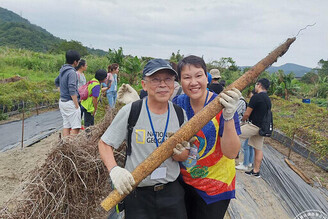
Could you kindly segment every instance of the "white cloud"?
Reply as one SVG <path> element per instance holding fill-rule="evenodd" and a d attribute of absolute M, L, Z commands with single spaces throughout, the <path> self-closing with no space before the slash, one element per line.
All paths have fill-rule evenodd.
<path fill-rule="evenodd" d="M 20 14 L 31 22 L 44 28 L 56 36 L 69 40 L 73 39 L 80 41 L 85 45 L 103 49 L 123 47 L 124 53 L 140 56 L 148 56 L 169 58 L 170 54 L 180 49 L 181 54 L 187 54 L 204 55 L 206 61 L 214 60 L 223 57 L 232 57 L 238 65 L 254 65 L 267 54 L 289 37 L 295 36 L 299 30 L 309 24 L 317 23 L 314 27 L 310 27 L 302 32 L 290 49 L 275 65 L 279 65 L 290 62 L 315 68 L 319 59 L 327 59 L 328 18 L 326 11 L 328 4 L 325 0 L 312 0 L 287 1 L 283 0 L 269 1 L 254 0 L 250 1 L 234 0 L 224 0 L 220 1 L 208 0 L 199 1 L 195 0 L 185 0 L 175 1 L 171 0 L 161 1 L 142 0 L 137 1 L 127 0 L 92 0 L 50 0 L 46 1 L 36 0 L 22 0 L 18 1 L 6 0 L 1 0 L 0 6 Z"/>

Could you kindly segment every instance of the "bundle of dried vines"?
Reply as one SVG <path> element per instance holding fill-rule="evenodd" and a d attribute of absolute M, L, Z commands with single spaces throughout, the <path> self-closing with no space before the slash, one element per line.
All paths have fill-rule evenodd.
<path fill-rule="evenodd" d="M 109 191 L 108 173 L 99 156 L 97 144 L 99 139 L 111 122 L 113 117 L 114 113 L 108 112 L 101 123 L 82 132 L 73 138 L 67 138 L 54 143 L 58 145 L 49 155 L 44 165 L 34 170 L 26 180 L 22 189 L 15 197 L 7 202 L 5 207 L 0 211 L 0 218 L 96 218 L 98 216 L 103 218 L 104 212 L 99 205 L 101 198 L 104 198 L 104 191 Z M 123 146 L 116 153 L 116 159 L 122 162 L 125 154 L 121 153 Z"/>

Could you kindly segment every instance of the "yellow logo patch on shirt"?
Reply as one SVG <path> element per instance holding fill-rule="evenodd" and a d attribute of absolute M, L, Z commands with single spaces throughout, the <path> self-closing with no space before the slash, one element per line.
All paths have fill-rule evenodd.
<path fill-rule="evenodd" d="M 146 131 L 142 129 L 136 129 L 136 143 L 143 144 L 145 144 L 145 139 Z"/>

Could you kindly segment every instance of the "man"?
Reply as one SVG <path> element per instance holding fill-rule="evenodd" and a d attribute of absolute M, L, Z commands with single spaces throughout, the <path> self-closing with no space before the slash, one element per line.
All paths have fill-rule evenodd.
<path fill-rule="evenodd" d="M 80 54 L 76 51 L 70 50 L 66 52 L 66 63 L 61 67 L 59 76 L 55 80 L 55 85 L 60 88 L 60 94 L 59 107 L 63 120 L 63 136 L 65 137 L 71 135 L 78 134 L 81 127 L 81 110 L 78 103 L 78 79 L 75 68 L 78 64 L 80 59 Z"/>
<path fill-rule="evenodd" d="M 270 83 L 268 79 L 262 77 L 255 85 L 255 91 L 257 94 L 252 96 L 242 119 L 243 122 L 249 120 L 245 125 L 241 126 L 241 131 L 242 133 L 239 138 L 243 141 L 249 138 L 248 144 L 253 147 L 255 150 L 254 169 L 245 173 L 249 175 L 254 176 L 258 178 L 260 177 L 260 170 L 261 162 L 263 158 L 263 154 L 262 149 L 263 145 L 264 137 L 259 135 L 260 126 L 263 119 L 268 109 L 268 107 L 271 108 L 271 101 L 267 93 Z"/>
<path fill-rule="evenodd" d="M 161 144 L 164 140 L 168 138 L 168 133 L 176 132 L 179 128 L 179 121 L 172 102 L 168 101 L 174 90 L 174 81 L 177 76 L 176 71 L 165 61 L 161 59 L 153 59 L 147 63 L 143 71 L 142 87 L 148 93 L 148 97 L 142 98 L 142 107 L 137 121 L 133 129 L 131 139 L 131 155 L 127 157 L 125 168 L 118 167 L 113 155 L 113 148 L 117 149 L 123 141 L 127 139 L 127 124 L 131 108 L 131 104 L 125 105 L 118 113 L 102 137 L 98 144 L 101 157 L 109 172 L 112 183 L 119 193 L 129 193 L 135 183 L 131 172 Z M 149 176 L 144 179 L 133 192 L 124 199 L 126 219 L 135 218 L 155 219 L 158 218 L 186 218 L 186 212 L 184 202 L 184 193 L 183 189 L 176 179 L 180 173 L 178 161 L 186 160 L 189 154 L 188 145 L 184 145 L 182 148 L 178 146 L 174 149 L 175 155 L 168 159 Z M 185 122 L 187 117 L 184 114 Z"/>
<path fill-rule="evenodd" d="M 212 81 L 209 85 L 208 87 L 209 89 L 210 90 L 216 93 L 217 94 L 218 94 L 223 91 L 223 86 L 219 83 L 219 79 L 221 79 L 220 71 L 217 69 L 213 69 L 209 71 L 212 76 Z"/>

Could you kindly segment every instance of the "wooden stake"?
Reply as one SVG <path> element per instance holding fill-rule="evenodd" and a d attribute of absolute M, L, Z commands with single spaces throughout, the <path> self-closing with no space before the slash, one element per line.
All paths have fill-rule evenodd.
<path fill-rule="evenodd" d="M 220 95 L 215 99 L 193 117 L 180 129 L 172 136 L 168 139 L 140 164 L 136 168 L 132 173 L 136 183 L 134 188 L 145 178 L 150 174 L 167 159 L 172 156 L 175 145 L 180 142 L 189 140 L 193 136 L 223 109 L 219 101 Z M 278 57 L 283 56 L 289 47 L 297 38 L 290 38 L 285 42 L 274 50 L 233 83 L 224 90 L 228 90 L 234 87 L 241 91 L 253 81 L 268 67 L 277 61 Z M 100 204 L 107 212 L 127 196 L 125 195 L 121 195 L 114 189 L 105 200 Z"/>
<path fill-rule="evenodd" d="M 24 147 L 23 143 L 24 141 L 24 121 L 25 117 L 24 119 L 25 115 L 25 111 L 24 100 L 23 102 L 23 108 L 22 123 L 22 130 L 21 145 L 21 149 L 25 148 Z"/>
<path fill-rule="evenodd" d="M 38 116 L 39 114 L 39 106 L 37 102 L 36 104 L 36 110 Z"/>
<path fill-rule="evenodd" d="M 294 165 L 292 164 L 291 163 L 287 158 L 284 159 L 285 161 L 292 170 L 296 173 L 307 183 L 311 185 L 313 184 L 312 180 L 308 178 L 305 174 Z"/>
<path fill-rule="evenodd" d="M 289 160 L 290 158 L 291 152 L 294 145 L 295 136 L 295 132 L 294 131 L 292 141 L 290 146 L 289 149 L 288 156 L 287 156 Z"/>

